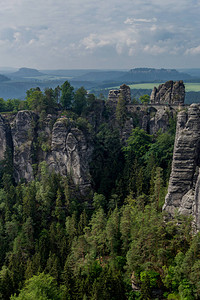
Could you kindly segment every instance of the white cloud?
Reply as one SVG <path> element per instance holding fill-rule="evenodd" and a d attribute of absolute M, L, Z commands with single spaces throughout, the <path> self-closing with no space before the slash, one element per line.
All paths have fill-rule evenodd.
<path fill-rule="evenodd" d="M 99 48 L 106 46 L 111 46 L 115 49 L 118 54 L 127 53 L 132 47 L 134 45 L 138 42 L 137 41 L 134 37 L 135 31 L 132 31 L 128 29 L 128 30 L 115 31 L 108 33 L 97 35 L 99 34 L 91 34 L 83 39 L 79 45 L 79 47 L 83 47 L 87 50 L 95 51 L 98 47 Z M 126 52 L 126 49 L 130 49 L 128 50 Z"/>
<path fill-rule="evenodd" d="M 110 44 L 110 43 L 109 39 L 105 36 L 106 37 L 100 37 L 96 34 L 91 34 L 87 37 L 85 37 L 82 41 L 82 45 L 85 46 L 86 49 L 92 50 L 96 48 L 105 46 Z"/>
<path fill-rule="evenodd" d="M 131 24 L 138 23 L 149 23 L 156 22 L 157 20 L 157 18 L 148 19 L 140 18 L 136 19 L 138 18 L 127 18 L 124 22 L 124 24 L 133 25 Z"/>
<path fill-rule="evenodd" d="M 164 48 L 166 47 L 161 47 L 157 45 L 146 45 L 144 48 L 144 52 L 145 52 L 149 53 L 153 55 L 157 55 L 161 54 L 166 53 L 168 49 Z"/>
<path fill-rule="evenodd" d="M 189 54 L 194 55 L 199 55 L 200 53 L 200 44 L 199 46 L 187 49 L 185 52 L 185 54 L 191 55 Z"/>
<path fill-rule="evenodd" d="M 112 63 L 120 62 L 126 69 L 130 64 L 132 57 L 138 62 L 146 61 L 150 64 L 161 57 L 163 62 L 163 54 L 167 54 L 165 58 L 166 66 L 177 54 L 183 61 L 182 53 L 187 53 L 189 62 L 191 56 L 199 53 L 199 47 L 200 43 L 199 30 L 200 23 L 199 18 L 200 11 L 199 0 L 170 0 L 166 1 L 154 0 L 135 0 L 133 4 L 132 0 L 109 0 L 94 1 L 90 0 L 56 0 L 9 0 L 1 1 L 0 20 L 0 56 L 4 65 L 21 66 L 28 62 L 29 66 L 55 68 L 80 67 L 85 66 L 98 67 L 106 67 Z M 191 41 L 195 41 L 196 45 L 191 45 Z"/>

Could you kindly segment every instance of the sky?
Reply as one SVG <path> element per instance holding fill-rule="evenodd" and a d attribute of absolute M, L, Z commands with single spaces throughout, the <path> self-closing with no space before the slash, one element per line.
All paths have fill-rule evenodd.
<path fill-rule="evenodd" d="M 6 0 L 0 0 L 0 67 L 25 67 L 41 69 L 129 69 L 137 67 L 172 68 L 200 68 L 200 0 L 100 0 Z"/>

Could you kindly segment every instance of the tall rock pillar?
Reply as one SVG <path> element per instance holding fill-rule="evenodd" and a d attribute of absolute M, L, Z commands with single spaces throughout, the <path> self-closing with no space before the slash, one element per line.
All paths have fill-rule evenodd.
<path fill-rule="evenodd" d="M 174 215 L 176 211 L 186 215 L 193 215 L 198 229 L 200 226 L 198 219 L 198 209 L 200 201 L 199 191 L 200 175 L 199 177 L 200 155 L 200 106 L 197 104 L 193 104 L 189 107 L 188 112 L 182 111 L 178 114 L 176 135 L 174 149 L 172 167 L 169 183 L 168 191 L 163 208 L 163 210 L 167 212 L 172 216 Z"/>

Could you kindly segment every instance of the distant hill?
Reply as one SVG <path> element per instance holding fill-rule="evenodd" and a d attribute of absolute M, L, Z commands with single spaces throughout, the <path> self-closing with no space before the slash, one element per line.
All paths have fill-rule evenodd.
<path fill-rule="evenodd" d="M 125 82 L 150 82 L 159 81 L 178 80 L 184 80 L 191 79 L 191 77 L 189 74 L 185 73 L 178 72 L 177 70 L 173 69 L 163 69 L 145 68 L 134 68 L 136 69 L 132 69 L 119 79 L 124 81 Z"/>
<path fill-rule="evenodd" d="M 134 68 L 136 69 L 132 69 L 129 71 L 118 71 L 120 70 L 112 71 L 91 71 L 80 76 L 74 77 L 73 80 L 90 81 L 97 82 L 95 83 L 114 82 L 124 82 L 128 83 L 133 82 L 161 82 L 171 80 L 188 80 L 192 78 L 189 74 L 180 72 L 174 69 L 164 69 L 144 68 Z"/>
<path fill-rule="evenodd" d="M 40 70 L 40 72 L 44 73 L 44 74 L 56 76 L 69 77 L 76 77 L 81 76 L 88 73 L 88 72 L 97 71 L 98 73 L 98 70 L 82 69 L 71 69 L 73 70 L 69 69 L 65 70 L 66 69 L 60 69 L 56 70 Z"/>
<path fill-rule="evenodd" d="M 189 68 L 191 69 L 188 68 L 186 69 L 181 69 L 178 71 L 186 73 L 192 76 L 192 77 L 199 78 L 200 78 L 200 68 Z"/>
<path fill-rule="evenodd" d="M 41 87 L 40 88 L 42 91 L 46 88 L 53 88 L 53 89 L 59 85 L 60 86 L 64 83 L 65 79 L 61 80 L 43 81 L 23 80 L 22 81 L 20 77 L 19 80 L 12 80 L 1 82 L 0 80 L 0 97 L 4 98 L 4 100 L 6 100 L 10 98 L 14 98 L 25 99 L 26 95 L 26 91 L 31 88 Z M 94 87 L 94 83 L 92 82 L 78 81 L 70 81 L 71 85 L 76 89 L 82 86 L 83 86 L 87 89 L 90 89 Z"/>
<path fill-rule="evenodd" d="M 40 72 L 36 69 L 26 68 L 20 68 L 18 71 L 11 74 L 10 75 L 10 76 L 15 77 L 22 77 L 20 78 L 28 77 L 32 77 L 43 76 L 44 74 Z"/>
<path fill-rule="evenodd" d="M 47 87 L 55 88 L 58 85 L 62 85 L 66 80 L 70 81 L 71 85 L 76 89 L 83 86 L 88 90 L 93 90 L 98 95 L 100 91 L 114 87 L 120 86 L 121 84 L 125 83 L 129 85 L 133 83 L 156 82 L 164 82 L 170 80 L 183 80 L 189 82 L 194 78 L 185 72 L 181 72 L 176 70 L 170 69 L 139 68 L 128 70 L 100 70 L 92 69 L 58 70 L 40 70 L 28 68 L 21 68 L 15 72 L 13 70 L 8 74 L 0 75 L 0 97 L 3 97 L 4 99 L 15 98 L 25 99 L 27 90 L 33 87 L 39 87 L 43 90 Z M 199 95 L 193 94 L 193 99 Z M 138 96 L 140 92 L 145 92 L 143 91 L 137 91 Z"/>
<path fill-rule="evenodd" d="M 7 77 L 7 76 L 0 74 L 0 82 L 9 81 L 11 79 Z"/>
<path fill-rule="evenodd" d="M 126 74 L 128 72 L 122 71 L 93 71 L 89 72 L 80 76 L 74 77 L 73 80 L 89 81 L 98 82 L 113 81 L 117 80 L 118 82 L 118 79 Z"/>

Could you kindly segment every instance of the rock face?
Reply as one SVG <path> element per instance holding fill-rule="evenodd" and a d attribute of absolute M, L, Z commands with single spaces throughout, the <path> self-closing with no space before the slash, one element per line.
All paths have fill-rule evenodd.
<path fill-rule="evenodd" d="M 70 176 L 76 186 L 79 186 L 80 191 L 84 194 L 91 185 L 89 166 L 92 155 L 93 149 L 90 136 L 83 124 L 74 122 L 72 119 L 65 117 L 59 117 L 55 115 L 49 115 L 45 117 L 30 111 L 20 111 L 16 116 L 12 115 L 10 121 L 6 121 L 7 116 L 4 118 L 0 116 L 0 162 L 4 159 L 7 149 L 10 148 L 12 153 L 14 176 L 16 183 L 20 182 L 21 180 L 30 181 L 34 179 L 34 172 L 37 172 L 37 165 L 41 162 L 45 161 L 50 170 L 57 172 L 64 176 Z M 104 103 L 95 106 L 96 111 L 91 110 L 91 114 L 89 114 L 88 119 L 94 130 L 98 130 L 98 127 L 106 120 L 115 128 L 119 128 L 121 140 L 124 145 L 131 134 L 133 128 L 138 127 L 142 128 L 148 133 L 153 134 L 161 129 L 163 132 L 169 128 L 170 118 L 173 118 L 177 107 L 172 108 L 168 105 L 135 105 L 131 104 L 131 94 L 130 89 L 127 85 L 123 84 L 117 92 L 111 90 L 109 94 L 108 105 L 109 109 L 104 116 L 106 106 Z M 119 93 L 125 100 L 125 107 L 126 119 L 121 127 L 116 119 L 116 109 Z M 181 81 L 178 85 L 172 82 L 171 95 L 177 94 L 181 86 Z M 183 204 L 184 210 L 190 204 Z M 171 205 L 168 200 L 166 208 Z M 183 196 L 189 191 L 189 187 L 183 195 Z M 188 138 L 192 138 L 191 132 Z M 190 200 L 184 200 L 188 203 Z M 198 188 L 195 192 L 198 193 Z"/>
<path fill-rule="evenodd" d="M 154 134 L 160 130 L 163 132 L 165 132 L 169 129 L 170 125 L 170 119 L 176 118 L 175 117 L 176 112 L 172 107 L 168 106 L 164 106 L 157 109 L 156 109 L 152 107 L 149 110 L 149 114 L 150 118 L 149 122 L 148 131 L 150 134 Z"/>
<path fill-rule="evenodd" d="M 126 104 L 126 109 L 129 116 L 124 124 L 123 128 L 120 128 L 121 132 L 121 136 L 122 140 L 126 140 L 131 134 L 131 130 L 137 126 L 143 129 L 150 134 L 154 134 L 160 130 L 164 132 L 168 130 L 170 126 L 170 119 L 173 119 L 175 117 L 177 109 L 179 109 L 179 105 L 184 104 L 185 91 L 185 87 L 182 81 L 172 82 L 174 81 L 169 81 L 164 84 L 160 85 L 158 89 L 154 88 L 151 95 L 151 102 L 149 105 L 131 104 L 131 95 L 130 88 L 125 84 L 121 86 L 119 90 L 110 90 L 108 97 L 107 105 L 112 113 L 114 119 L 116 119 L 116 108 L 120 93 L 124 97 Z"/>
<path fill-rule="evenodd" d="M 125 100 L 126 104 L 130 104 L 131 102 L 131 91 L 129 86 L 125 84 L 124 84 L 120 86 L 120 92 Z"/>
<path fill-rule="evenodd" d="M 14 175 L 15 181 L 18 182 L 22 179 L 29 181 L 33 180 L 33 169 L 32 165 L 35 163 L 34 156 L 34 143 L 36 136 L 36 127 L 38 116 L 34 113 L 30 111 L 20 111 L 17 115 L 14 121 L 11 125 L 12 138 L 13 142 L 13 155 Z"/>
<path fill-rule="evenodd" d="M 163 132 L 167 131 L 170 127 L 170 119 L 174 119 L 176 115 L 176 110 L 175 108 L 168 105 L 157 106 L 133 105 L 128 105 L 127 108 L 128 113 L 133 117 L 131 117 L 132 123 L 132 128 L 138 127 L 141 128 L 150 134 L 155 134 L 159 129 Z"/>
<path fill-rule="evenodd" d="M 79 186 L 80 190 L 84 193 L 90 186 L 89 164 L 91 157 L 92 152 L 92 148 L 87 141 L 85 136 L 82 131 L 76 128 L 65 119 L 62 119 L 57 121 L 54 125 L 52 133 L 51 151 L 47 157 L 47 163 L 50 169 L 65 176 L 70 174 L 75 184 Z"/>
<path fill-rule="evenodd" d="M 20 111 L 10 124 L 0 115 L 0 161 L 3 161 L 8 145 L 12 152 L 13 156 L 14 178 L 17 183 L 22 180 L 29 181 L 34 180 L 34 174 L 33 165 L 45 161 L 50 170 L 65 176 L 71 176 L 74 184 L 79 186 L 81 192 L 84 194 L 90 185 L 89 163 L 91 159 L 92 149 L 91 143 L 88 143 L 88 137 L 80 129 L 76 128 L 72 121 L 66 118 L 56 119 L 53 115 L 48 115 L 42 123 L 42 129 L 39 121 L 39 117 L 36 113 L 29 111 Z"/>
<path fill-rule="evenodd" d="M 188 112 L 182 111 L 178 114 L 176 135 L 174 149 L 173 159 L 168 191 L 163 208 L 163 210 L 169 213 L 172 217 L 176 211 L 186 215 L 192 215 L 198 229 L 200 229 L 199 212 L 200 208 L 200 196 L 199 192 L 200 186 L 200 115 L 200 106 L 197 104 L 193 104 L 189 107 Z"/>
<path fill-rule="evenodd" d="M 119 90 L 110 90 L 109 93 L 108 97 L 108 101 L 116 102 L 117 103 L 120 93 L 121 94 L 125 100 L 126 104 L 130 104 L 131 102 L 131 91 L 129 86 L 125 84 L 121 85 Z"/>
<path fill-rule="evenodd" d="M 12 142 L 10 130 L 10 127 L 6 120 L 0 115 L 0 161 L 1 161 L 5 158 L 5 154 L 7 149 L 8 148 L 12 150 Z"/>
<path fill-rule="evenodd" d="M 183 83 L 183 81 L 177 81 L 175 82 L 171 81 L 167 81 L 166 83 L 159 85 L 159 87 L 158 88 L 154 87 L 150 97 L 150 103 L 153 104 L 166 104 L 173 105 L 171 104 L 178 105 L 184 104 L 185 92 L 185 87 Z"/>

